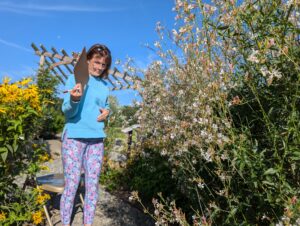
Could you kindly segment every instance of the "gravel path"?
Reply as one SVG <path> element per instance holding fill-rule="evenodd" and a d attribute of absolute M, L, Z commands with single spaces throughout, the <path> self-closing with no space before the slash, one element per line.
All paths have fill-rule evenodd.
<path fill-rule="evenodd" d="M 150 226 L 154 225 L 153 221 L 147 216 L 142 212 L 128 203 L 122 200 L 106 191 L 101 184 L 99 190 L 100 194 L 95 216 L 94 226 Z M 50 168 L 50 172 L 41 172 L 40 175 L 43 175 L 51 173 L 63 173 L 61 158 L 60 154 L 61 144 L 59 140 L 48 140 L 47 142 L 53 161 L 45 164 Z M 62 225 L 60 220 L 59 211 L 59 205 L 60 195 L 58 195 L 53 198 L 53 207 L 51 211 L 52 215 L 52 220 L 55 226 L 59 226 Z M 77 196 L 76 204 L 73 213 L 73 218 L 72 225 L 76 226 L 78 225 L 82 225 L 82 218 L 83 214 L 81 206 Z"/>

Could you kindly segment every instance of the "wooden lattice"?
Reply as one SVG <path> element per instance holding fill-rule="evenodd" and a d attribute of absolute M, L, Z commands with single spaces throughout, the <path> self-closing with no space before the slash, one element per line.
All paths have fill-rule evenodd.
<path fill-rule="evenodd" d="M 72 57 L 68 55 L 66 51 L 62 49 L 60 55 L 58 52 L 53 46 L 51 49 L 52 52 L 47 51 L 47 49 L 41 44 L 39 49 L 33 42 L 31 45 L 34 50 L 36 55 L 40 56 L 40 67 L 44 68 L 45 65 L 53 74 L 55 76 L 61 81 L 61 83 L 65 84 L 65 80 L 67 79 L 69 74 L 73 74 L 74 66 L 75 66 L 77 57 L 79 53 L 72 53 Z M 136 85 L 132 77 L 126 72 L 122 73 L 116 68 L 109 70 L 109 74 L 107 79 L 109 83 L 113 86 L 109 89 L 114 90 L 135 89 Z"/>

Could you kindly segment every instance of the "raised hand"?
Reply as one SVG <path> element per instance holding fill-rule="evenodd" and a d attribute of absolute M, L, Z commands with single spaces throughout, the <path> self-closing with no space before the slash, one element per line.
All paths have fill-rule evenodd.
<path fill-rule="evenodd" d="M 71 98 L 74 101 L 80 101 L 82 94 L 82 87 L 81 83 L 77 83 L 74 87 L 70 92 Z"/>

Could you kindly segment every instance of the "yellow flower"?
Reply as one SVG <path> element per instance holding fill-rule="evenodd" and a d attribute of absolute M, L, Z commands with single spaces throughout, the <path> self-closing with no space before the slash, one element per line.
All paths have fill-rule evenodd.
<path fill-rule="evenodd" d="M 6 113 L 8 117 L 12 117 L 14 118 L 23 113 L 26 112 L 26 105 L 32 108 L 39 113 L 41 112 L 40 94 L 40 90 L 38 88 L 36 84 L 30 84 L 32 81 L 31 77 L 24 80 L 9 84 L 9 78 L 3 79 L 3 83 L 0 87 L 0 102 L 1 108 L 0 113 Z M 11 108 L 14 111 L 10 111 Z"/>
<path fill-rule="evenodd" d="M 9 83 L 11 79 L 8 77 L 4 77 L 3 79 L 3 83 L 6 84 L 8 84 Z"/>
<path fill-rule="evenodd" d="M 39 194 L 37 197 L 36 203 L 39 204 L 44 204 L 44 202 L 50 199 L 50 195 L 48 194 Z"/>
<path fill-rule="evenodd" d="M 46 161 L 50 160 L 50 156 L 48 154 L 44 154 L 46 155 L 39 156 L 39 160 L 42 162 L 46 162 Z"/>
<path fill-rule="evenodd" d="M 43 191 L 39 186 L 34 189 L 37 193 L 42 193 Z"/>
<path fill-rule="evenodd" d="M 50 168 L 47 166 L 42 165 L 41 167 L 40 165 L 40 169 L 43 170 L 50 171 Z"/>
<path fill-rule="evenodd" d="M 37 225 L 41 223 L 43 219 L 42 214 L 42 212 L 40 211 L 36 211 L 38 212 L 34 212 L 32 215 L 32 219 L 34 224 Z"/>
<path fill-rule="evenodd" d="M 0 113 L 6 113 L 6 110 L 4 108 L 0 108 Z"/>
<path fill-rule="evenodd" d="M 25 86 L 32 82 L 32 78 L 26 78 L 21 81 L 18 83 L 22 86 Z"/>
<path fill-rule="evenodd" d="M 1 211 L 0 216 L 0 222 L 5 220 L 6 218 L 6 217 L 5 213 Z"/>

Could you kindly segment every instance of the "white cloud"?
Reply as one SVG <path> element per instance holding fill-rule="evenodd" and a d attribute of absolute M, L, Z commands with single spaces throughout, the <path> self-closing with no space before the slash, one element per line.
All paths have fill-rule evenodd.
<path fill-rule="evenodd" d="M 37 4 L 27 3 L 20 3 L 16 4 L 11 2 L 0 2 L 0 11 L 4 11 L 21 14 L 30 15 L 44 15 L 40 13 L 43 12 L 112 12 L 124 10 L 126 8 L 113 8 L 97 7 L 81 5 L 52 5 L 54 4 L 48 5 Z"/>
<path fill-rule="evenodd" d="M 12 42 L 10 42 L 0 38 L 0 44 L 1 44 L 12 47 L 25 51 L 29 52 L 33 52 L 31 49 L 24 47 Z"/>

